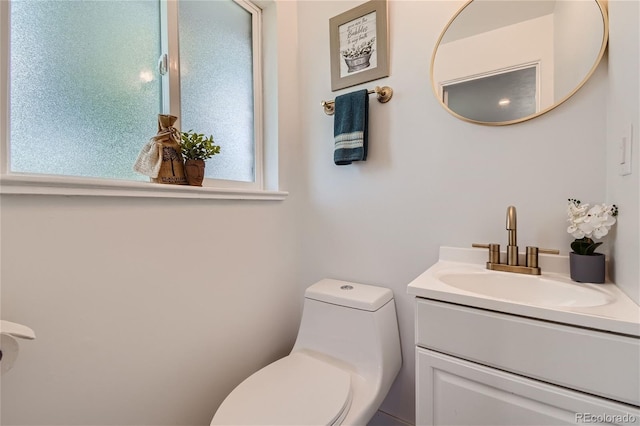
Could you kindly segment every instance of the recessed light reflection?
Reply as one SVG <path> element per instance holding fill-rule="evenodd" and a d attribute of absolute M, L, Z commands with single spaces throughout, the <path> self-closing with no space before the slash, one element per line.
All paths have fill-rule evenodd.
<path fill-rule="evenodd" d="M 508 106 L 510 103 L 511 102 L 510 99 L 506 98 L 502 98 L 504 99 L 500 99 L 498 103 L 501 106 Z"/>

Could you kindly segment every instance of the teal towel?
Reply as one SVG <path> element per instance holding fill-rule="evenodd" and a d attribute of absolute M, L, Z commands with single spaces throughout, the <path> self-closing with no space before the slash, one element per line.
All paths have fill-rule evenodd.
<path fill-rule="evenodd" d="M 367 89 L 364 89 L 343 95 L 337 96 L 335 100 L 334 131 L 334 163 L 337 165 L 346 165 L 350 164 L 354 161 L 365 161 L 367 156 L 368 142 L 368 107 L 369 97 Z"/>

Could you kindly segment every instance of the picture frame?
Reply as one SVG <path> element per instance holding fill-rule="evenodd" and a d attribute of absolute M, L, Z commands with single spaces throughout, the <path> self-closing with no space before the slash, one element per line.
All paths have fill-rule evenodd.
<path fill-rule="evenodd" d="M 389 76 L 388 33 L 388 23 L 387 0 L 372 0 L 329 19 L 330 38 L 331 90 L 333 91 Z"/>

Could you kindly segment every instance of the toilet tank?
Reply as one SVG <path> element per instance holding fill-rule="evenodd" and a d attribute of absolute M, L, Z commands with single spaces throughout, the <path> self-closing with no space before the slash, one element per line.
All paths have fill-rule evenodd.
<path fill-rule="evenodd" d="M 400 344 L 395 306 L 392 291 L 386 288 L 330 279 L 325 279 L 307 288 L 305 294 L 304 309 L 297 339 L 292 351 L 305 350 L 319 353 L 348 366 L 364 377 L 391 383 L 397 374 L 401 364 Z"/>

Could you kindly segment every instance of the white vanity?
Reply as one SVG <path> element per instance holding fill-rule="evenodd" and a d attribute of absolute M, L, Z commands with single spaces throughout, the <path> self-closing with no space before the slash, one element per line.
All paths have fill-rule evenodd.
<path fill-rule="evenodd" d="M 439 261 L 408 285 L 408 293 L 416 296 L 416 425 L 497 425 L 622 424 L 640 424 L 640 308 L 613 284 L 578 284 L 568 278 L 566 256 L 540 256 L 541 276 L 533 276 L 485 270 L 486 252 L 482 250 L 441 247 Z"/>

